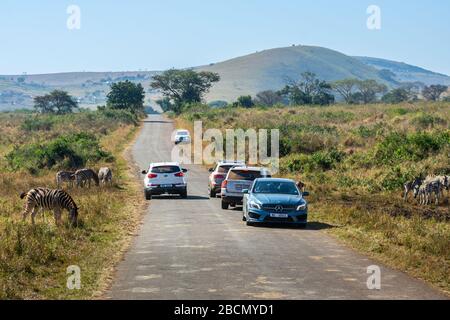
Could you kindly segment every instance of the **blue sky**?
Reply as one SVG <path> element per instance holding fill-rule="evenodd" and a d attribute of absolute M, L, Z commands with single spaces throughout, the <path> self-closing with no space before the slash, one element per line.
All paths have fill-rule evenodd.
<path fill-rule="evenodd" d="M 160 70 L 175 67 L 188 67 L 216 62 L 265 49 L 299 44 L 324 46 L 351 55 L 364 55 L 402 61 L 450 75 L 450 0 L 421 1 L 385 0 L 311 0 L 172 0 L 168 1 L 142 0 L 113 1 L 101 0 L 37 0 L 33 1 L 17 0 L 0 0 L 0 74 L 42 73 L 76 71 Z M 367 15 L 366 8 L 373 3 L 381 8 L 381 30 L 371 31 L 366 26 Z M 81 29 L 69 31 L 66 26 L 68 5 L 79 5 L 81 12 Z"/>

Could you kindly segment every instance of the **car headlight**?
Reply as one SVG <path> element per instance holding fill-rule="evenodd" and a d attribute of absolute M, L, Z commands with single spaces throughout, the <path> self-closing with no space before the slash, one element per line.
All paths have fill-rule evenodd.
<path fill-rule="evenodd" d="M 261 209 L 261 205 L 257 203 L 252 201 L 252 202 L 249 203 L 251 209 L 252 208 L 260 210 Z"/>
<path fill-rule="evenodd" d="M 297 207 L 297 211 L 302 211 L 306 210 L 307 206 L 306 202 L 305 204 L 302 204 Z"/>

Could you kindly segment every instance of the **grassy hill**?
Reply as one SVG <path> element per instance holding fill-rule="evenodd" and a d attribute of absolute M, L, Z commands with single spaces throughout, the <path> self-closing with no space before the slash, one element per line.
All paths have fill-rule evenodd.
<path fill-rule="evenodd" d="M 415 66 L 407 64 L 402 62 L 398 62 L 382 59 L 366 57 L 354 57 L 363 63 L 370 66 L 380 70 L 386 69 L 392 72 L 396 75 L 395 79 L 400 82 L 421 82 L 427 85 L 438 84 L 450 85 L 450 77 L 446 75 L 434 72 Z"/>
<path fill-rule="evenodd" d="M 199 69 L 216 72 L 220 74 L 222 78 L 221 82 L 215 85 L 208 96 L 209 100 L 233 100 L 240 95 L 249 94 L 253 95 L 261 91 L 271 89 L 279 89 L 286 85 L 286 79 L 298 79 L 301 73 L 308 71 L 316 73 L 321 79 L 332 81 L 346 78 L 373 79 L 391 85 L 395 84 L 382 78 L 377 69 L 367 65 L 359 60 L 336 51 L 320 47 L 304 46 L 291 47 L 271 49 L 207 66 L 200 67 Z"/>

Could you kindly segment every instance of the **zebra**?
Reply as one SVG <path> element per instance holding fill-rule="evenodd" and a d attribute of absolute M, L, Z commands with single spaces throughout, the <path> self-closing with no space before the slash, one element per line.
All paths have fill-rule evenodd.
<path fill-rule="evenodd" d="M 94 170 L 90 169 L 83 169 L 76 171 L 74 175 L 75 177 L 77 187 L 83 187 L 87 184 L 89 189 L 91 186 L 91 182 L 93 179 L 97 187 L 98 185 L 99 187 L 99 178 L 97 174 Z"/>
<path fill-rule="evenodd" d="M 113 175 L 112 174 L 112 170 L 109 168 L 105 167 L 100 169 L 98 175 L 100 182 L 104 185 L 108 184 L 107 183 L 111 185 L 112 183 L 112 179 Z"/>
<path fill-rule="evenodd" d="M 431 203 L 431 197 L 434 192 L 435 202 L 435 204 L 438 205 L 442 192 L 442 185 L 439 179 L 433 179 L 431 180 L 426 180 L 419 188 L 415 190 L 415 197 L 419 196 L 419 204 L 423 205 L 427 205 Z"/>
<path fill-rule="evenodd" d="M 416 178 L 412 181 L 410 181 L 404 184 L 404 199 L 406 202 L 408 198 L 408 194 L 412 191 L 416 190 L 417 189 L 422 185 L 423 181 L 424 180 L 420 178 Z M 418 195 L 415 195 L 415 199 L 416 197 Z"/>
<path fill-rule="evenodd" d="M 62 184 L 62 183 L 67 182 L 69 186 L 69 187 L 73 187 L 73 183 L 75 180 L 74 172 L 62 171 L 61 171 L 56 174 L 56 180 L 57 188 L 60 189 Z"/>
<path fill-rule="evenodd" d="M 44 188 L 36 188 L 26 192 L 28 193 L 22 192 L 20 195 L 21 200 L 26 198 L 25 208 L 23 214 L 23 218 L 24 222 L 31 212 L 32 224 L 35 225 L 35 217 L 39 210 L 53 210 L 55 219 L 57 225 L 61 225 L 61 215 L 63 210 L 69 210 L 69 219 L 73 227 L 77 225 L 78 217 L 78 208 L 75 202 L 69 194 L 62 190 L 56 190 Z"/>

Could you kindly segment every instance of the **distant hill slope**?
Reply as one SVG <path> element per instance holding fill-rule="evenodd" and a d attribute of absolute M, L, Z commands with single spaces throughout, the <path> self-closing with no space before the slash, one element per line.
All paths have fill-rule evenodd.
<path fill-rule="evenodd" d="M 446 75 L 434 72 L 415 66 L 411 65 L 401 62 L 397 62 L 384 59 L 375 58 L 367 57 L 354 57 L 365 64 L 373 67 L 379 70 L 385 69 L 391 71 L 396 75 L 395 79 L 401 82 L 421 82 L 427 85 L 435 84 L 439 84 L 450 85 L 450 77 Z"/>
<path fill-rule="evenodd" d="M 380 59 L 364 57 L 352 57 L 330 49 L 312 46 L 294 46 L 267 50 L 218 63 L 199 67 L 194 69 L 218 72 L 221 76 L 221 81 L 214 86 L 207 97 L 208 101 L 218 100 L 233 101 L 240 95 L 255 95 L 261 91 L 270 89 L 277 90 L 285 86 L 288 79 L 299 79 L 301 73 L 308 71 L 316 73 L 322 80 L 333 81 L 346 78 L 373 79 L 395 88 L 400 82 L 421 82 L 427 84 L 443 84 L 450 85 L 450 77 L 403 63 Z M 147 91 L 147 102 L 159 96 L 158 92 L 151 90 L 149 86 L 152 78 L 159 71 L 140 71 L 138 72 L 84 72 L 14 76 L 0 76 L 0 111 L 9 109 L 28 108 L 32 107 L 34 96 L 43 94 L 55 89 L 65 90 L 77 98 L 82 107 L 93 107 L 104 104 L 111 83 L 119 81 L 128 80 L 141 83 Z"/>
<path fill-rule="evenodd" d="M 374 79 L 392 86 L 394 83 L 382 78 L 377 69 L 364 63 L 359 60 L 336 51 L 320 47 L 306 46 L 294 46 L 290 47 L 271 49 L 207 66 L 200 67 L 199 69 L 220 73 L 222 79 L 220 83 L 215 85 L 208 97 L 211 100 L 233 100 L 237 97 L 244 94 L 255 94 L 260 91 L 271 89 L 279 89 L 285 86 L 287 78 L 298 80 L 301 73 L 308 71 L 316 73 L 319 78 L 329 81 L 333 81 L 346 78 Z"/>

